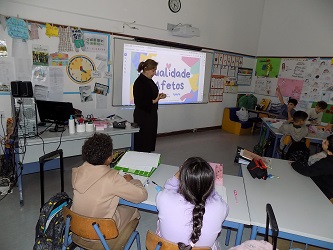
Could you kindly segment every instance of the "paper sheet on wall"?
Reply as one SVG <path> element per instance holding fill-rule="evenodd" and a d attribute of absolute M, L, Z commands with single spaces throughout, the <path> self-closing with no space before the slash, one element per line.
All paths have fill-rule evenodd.
<path fill-rule="evenodd" d="M 40 85 L 35 85 L 34 88 L 34 96 L 36 100 L 47 100 L 48 94 L 48 87 Z"/>
<path fill-rule="evenodd" d="M 25 81 L 31 81 L 32 63 L 32 59 L 30 58 L 16 58 L 14 59 L 15 63 L 15 67 L 16 79 L 14 80 Z"/>
<path fill-rule="evenodd" d="M 310 67 L 310 63 L 309 59 L 305 58 L 285 58 L 287 59 L 282 59 L 281 62 L 279 74 L 279 78 L 298 79 L 302 79 L 306 78 L 308 72 Z"/>
<path fill-rule="evenodd" d="M 64 83 L 64 69 L 61 67 L 49 67 L 49 86 L 50 84 L 49 91 L 49 100 L 54 101 L 62 101 L 63 99 Z"/>
<path fill-rule="evenodd" d="M 103 95 L 96 94 L 96 109 L 106 109 L 107 107 L 107 96 Z"/>
<path fill-rule="evenodd" d="M 282 96 L 285 96 L 293 98 L 299 100 L 301 95 L 302 90 L 304 81 L 302 80 L 290 79 L 282 78 L 278 78 L 278 85 L 281 91 Z"/>
<path fill-rule="evenodd" d="M 15 74 L 14 58 L 10 57 L 0 57 L 0 84 L 10 85 L 10 82 L 16 79 Z"/>

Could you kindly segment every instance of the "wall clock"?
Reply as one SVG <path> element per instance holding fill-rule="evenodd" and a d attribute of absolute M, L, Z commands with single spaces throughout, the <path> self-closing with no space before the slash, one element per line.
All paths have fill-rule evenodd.
<path fill-rule="evenodd" d="M 74 82 L 80 84 L 86 84 L 92 81 L 92 71 L 95 71 L 96 69 L 94 62 L 88 57 L 84 55 L 76 55 L 69 59 L 67 69 L 67 73 L 70 79 Z"/>
<path fill-rule="evenodd" d="M 181 7 L 181 1 L 179 0 L 168 0 L 168 5 L 170 10 L 174 13 L 176 13 L 180 11 Z"/>

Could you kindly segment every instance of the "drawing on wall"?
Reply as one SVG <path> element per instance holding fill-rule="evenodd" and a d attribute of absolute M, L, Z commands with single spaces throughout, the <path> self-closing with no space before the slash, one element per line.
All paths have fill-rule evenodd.
<path fill-rule="evenodd" d="M 272 78 L 258 77 L 255 84 L 255 93 L 261 94 L 264 95 L 268 95 L 270 96 L 275 95 L 276 91 L 277 83 L 278 79 L 276 78 Z"/>
<path fill-rule="evenodd" d="M 286 96 L 299 100 L 301 95 L 302 90 L 304 81 L 302 80 L 291 79 L 283 78 L 278 78 L 278 82 L 277 84 L 281 91 L 282 96 Z"/>
<path fill-rule="evenodd" d="M 306 58 L 287 58 L 281 60 L 281 63 L 278 76 L 279 78 L 298 79 L 303 79 L 307 76 L 307 72 L 309 67 L 309 60 Z"/>
<path fill-rule="evenodd" d="M 257 59 L 256 70 L 256 76 L 261 76 L 266 77 L 277 78 L 278 76 L 279 70 L 280 68 L 281 58 L 259 58 Z"/>

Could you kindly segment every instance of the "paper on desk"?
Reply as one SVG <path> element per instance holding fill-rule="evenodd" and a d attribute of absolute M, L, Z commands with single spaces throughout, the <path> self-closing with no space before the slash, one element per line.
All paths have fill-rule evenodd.
<path fill-rule="evenodd" d="M 119 173 L 122 177 L 123 176 L 126 174 L 130 174 L 133 178 L 133 179 L 137 179 L 140 180 L 143 185 L 146 183 L 149 177 L 145 176 L 136 175 L 132 173 L 127 173 L 120 170 Z"/>
<path fill-rule="evenodd" d="M 282 126 L 283 122 L 284 121 L 278 121 L 280 122 L 271 123 L 270 126 L 274 128 L 278 129 Z"/>
<path fill-rule="evenodd" d="M 221 185 L 215 185 L 215 189 L 216 191 L 222 198 L 227 204 L 228 202 L 226 190 L 226 187 Z"/>
<path fill-rule="evenodd" d="M 150 172 L 152 168 L 157 168 L 159 164 L 160 154 L 152 153 L 137 152 L 133 151 L 127 151 L 121 159 L 116 165 L 123 168 L 127 168 L 135 170 L 139 170 L 143 171 Z"/>

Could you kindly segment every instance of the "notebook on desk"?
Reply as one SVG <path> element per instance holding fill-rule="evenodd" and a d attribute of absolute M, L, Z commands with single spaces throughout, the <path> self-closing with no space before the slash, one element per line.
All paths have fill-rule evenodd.
<path fill-rule="evenodd" d="M 160 154 L 152 153 L 148 153 L 132 151 L 129 151 L 124 154 L 120 160 L 113 169 L 124 171 L 123 172 L 140 176 L 150 177 L 159 165 L 160 163 Z"/>

